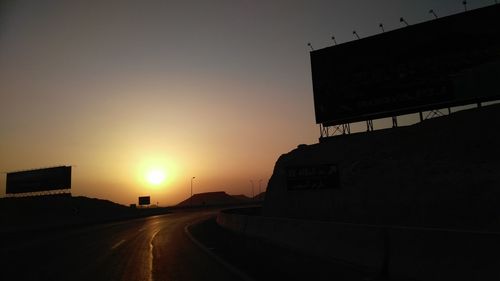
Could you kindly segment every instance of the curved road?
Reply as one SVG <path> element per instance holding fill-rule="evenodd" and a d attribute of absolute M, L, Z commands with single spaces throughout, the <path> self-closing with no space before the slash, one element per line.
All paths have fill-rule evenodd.
<path fill-rule="evenodd" d="M 121 222 L 100 225 L 39 235 L 35 235 L 14 243 L 1 242 L 0 259 L 2 266 L 0 273 L 0 280 L 135 280 L 154 281 L 163 280 L 238 280 L 238 278 L 192 243 L 184 232 L 185 226 L 200 219 L 213 215 L 215 211 L 201 211 L 199 212 L 181 212 Z"/>

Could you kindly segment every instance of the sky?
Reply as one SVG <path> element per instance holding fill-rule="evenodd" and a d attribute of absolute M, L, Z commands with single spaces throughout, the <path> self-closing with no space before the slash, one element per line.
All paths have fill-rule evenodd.
<path fill-rule="evenodd" d="M 214 191 L 252 195 L 252 180 L 255 194 L 265 189 L 277 158 L 300 144 L 312 144 L 318 141 L 319 127 L 315 124 L 308 42 L 316 49 L 332 46 L 332 35 L 340 43 L 354 40 L 352 31 L 356 30 L 361 38 L 380 33 L 379 23 L 383 23 L 386 31 L 401 28 L 400 17 L 412 24 L 433 19 L 428 9 L 433 9 L 439 17 L 463 12 L 464 8 L 459 0 L 419 1 L 405 0 L 251 1 L 227 0 L 199 1 L 107 0 L 83 1 L 6 0 L 0 3 L 0 195 L 5 195 L 6 172 L 62 165 L 73 165 L 72 194 L 111 200 L 123 204 L 136 203 L 138 196 L 150 195 L 152 202 L 171 206 L 190 196 L 192 176 L 194 193 Z M 165 173 L 165 181 L 159 184 L 148 183 L 147 174 L 155 169 Z M 468 9 L 483 7 L 495 3 L 489 1 L 468 1 Z"/>

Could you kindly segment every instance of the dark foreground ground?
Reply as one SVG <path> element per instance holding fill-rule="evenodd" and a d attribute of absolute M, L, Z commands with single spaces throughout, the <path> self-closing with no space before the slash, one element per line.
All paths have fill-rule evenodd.
<path fill-rule="evenodd" d="M 220 228 L 214 221 L 217 210 L 185 210 L 164 215 L 65 229 L 57 229 L 34 232 L 23 232 L 0 239 L 0 262 L 3 266 L 0 272 L 0 280 L 16 280 L 20 281 L 43 280 L 51 281 L 64 280 L 186 280 L 247 280 L 367 280 L 368 276 L 345 264 L 322 260 L 304 255 L 255 239 L 246 239 Z M 187 227 L 192 235 L 210 250 L 251 278 L 236 274 L 192 242 L 185 231 Z"/>
<path fill-rule="evenodd" d="M 33 232 L 15 232 L 19 233 L 0 240 L 0 263 L 3 267 L 0 271 L 0 280 L 35 281 L 100 280 L 104 281 L 115 280 L 127 281 L 192 280 L 229 280 L 234 281 L 240 279 L 204 252 L 188 238 L 184 230 L 187 225 L 214 215 L 216 211 L 204 210 L 183 211 L 162 215 L 117 222 L 65 229 L 56 229 Z"/>
<path fill-rule="evenodd" d="M 211 218 L 190 226 L 189 229 L 190 233 L 205 246 L 214 253 L 255 280 L 371 280 L 380 279 L 375 276 L 369 276 L 358 270 L 350 265 L 337 261 L 330 261 L 306 255 L 287 249 L 280 247 L 260 239 L 245 237 L 226 230 L 217 225 L 215 221 L 215 216 Z"/>
<path fill-rule="evenodd" d="M 221 208 L 153 209 L 133 209 L 103 200 L 64 196 L 9 198 L 0 200 L 0 264 L 4 265 L 0 273 L 0 280 L 189 280 L 249 280 L 243 276 L 234 273 L 192 242 L 186 234 L 185 229 L 212 252 L 254 280 L 373 280 L 373 276 L 368 276 L 348 264 L 320 259 L 279 247 L 265 241 L 241 236 L 223 229 L 215 223 L 215 216 Z"/>

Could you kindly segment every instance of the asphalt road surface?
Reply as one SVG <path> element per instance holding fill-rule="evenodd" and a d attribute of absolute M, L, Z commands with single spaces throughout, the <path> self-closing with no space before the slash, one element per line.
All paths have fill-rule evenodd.
<path fill-rule="evenodd" d="M 87 280 L 132 280 L 136 281 L 165 280 L 239 280 L 236 276 L 205 253 L 188 238 L 184 231 L 186 225 L 214 214 L 209 211 L 199 211 L 197 212 L 181 212 L 121 222 L 98 225 L 82 228 L 67 230 L 30 234 L 0 241 L 0 280 Z"/>

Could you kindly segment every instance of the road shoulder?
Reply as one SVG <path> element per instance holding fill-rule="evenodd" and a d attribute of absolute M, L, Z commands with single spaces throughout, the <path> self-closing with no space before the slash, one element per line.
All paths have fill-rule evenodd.
<path fill-rule="evenodd" d="M 310 256 L 291 250 L 276 245 L 261 239 L 247 237 L 226 230 L 217 225 L 213 216 L 209 219 L 203 220 L 186 227 L 186 231 L 201 248 L 210 255 L 245 275 L 251 280 L 302 280 L 306 279 L 323 280 L 330 280 L 334 279 L 345 280 L 364 280 L 367 278 L 366 274 L 346 265 Z"/>

